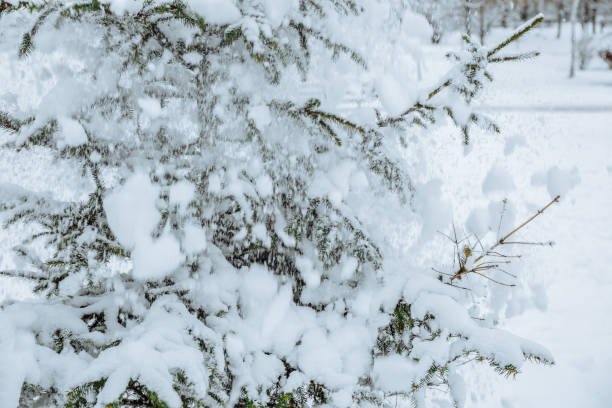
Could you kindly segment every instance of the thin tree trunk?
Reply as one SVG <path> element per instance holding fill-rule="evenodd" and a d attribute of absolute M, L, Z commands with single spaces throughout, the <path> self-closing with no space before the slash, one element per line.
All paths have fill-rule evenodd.
<path fill-rule="evenodd" d="M 472 13 L 471 0 L 467 0 L 464 5 L 464 28 L 465 32 L 468 37 L 471 37 L 472 32 L 471 29 L 471 23 Z"/>
<path fill-rule="evenodd" d="M 524 0 L 523 3 L 522 10 L 521 8 L 520 16 L 522 21 L 526 21 L 529 15 L 529 5 L 528 0 Z"/>
<path fill-rule="evenodd" d="M 564 10 L 563 7 L 563 3 L 559 3 L 558 5 L 557 14 L 557 24 L 558 22 L 557 29 L 557 39 L 561 38 L 563 15 Z"/>
<path fill-rule="evenodd" d="M 479 10 L 479 31 L 480 41 L 481 45 L 484 45 L 484 39 L 486 34 L 485 19 L 485 2 L 484 2 L 480 5 Z"/>
<path fill-rule="evenodd" d="M 503 12 L 501 21 L 501 25 L 503 28 L 507 28 L 508 26 L 508 22 L 509 12 L 510 14 L 509 6 L 506 4 L 504 4 L 503 8 Z"/>
<path fill-rule="evenodd" d="M 590 22 L 590 4 L 589 0 L 584 0 L 583 5 L 584 5 L 582 14 L 582 20 L 581 18 L 583 33 L 584 31 L 585 33 L 587 24 Z"/>
<path fill-rule="evenodd" d="M 572 78 L 575 76 L 576 44 L 576 26 L 577 12 L 580 0 L 573 0 L 572 4 L 570 17 L 571 21 L 571 56 L 569 77 Z"/>

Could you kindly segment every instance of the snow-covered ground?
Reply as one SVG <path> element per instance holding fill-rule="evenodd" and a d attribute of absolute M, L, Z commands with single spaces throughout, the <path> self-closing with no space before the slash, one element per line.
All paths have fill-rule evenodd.
<path fill-rule="evenodd" d="M 542 57 L 533 63 L 533 70 L 510 68 L 498 74 L 501 80 L 499 92 L 491 95 L 490 103 L 508 103 L 505 98 L 514 98 L 514 104 L 524 101 L 531 106 L 551 107 L 551 112 L 499 114 L 500 122 L 509 124 L 521 121 L 530 151 L 523 166 L 534 169 L 556 165 L 563 168 L 577 168 L 581 181 L 567 196 L 563 203 L 542 228 L 559 244 L 550 251 L 541 251 L 533 271 L 542 276 L 538 278 L 545 286 L 549 304 L 545 311 L 531 311 L 506 323 L 514 331 L 546 344 L 556 356 L 557 366 L 551 369 L 534 366 L 527 368 L 521 377 L 505 386 L 502 394 L 517 407 L 566 406 L 607 407 L 612 406 L 612 389 L 608 369 L 612 361 L 612 244 L 612 223 L 609 215 L 612 204 L 612 73 L 597 57 L 587 71 L 579 72 L 574 80 L 567 79 L 568 31 L 561 41 L 554 39 L 550 30 L 534 38 L 533 43 L 541 42 Z"/>
<path fill-rule="evenodd" d="M 612 384 L 608 369 L 612 361 L 612 224 L 610 216 L 612 205 L 612 72 L 596 57 L 587 71 L 577 71 L 576 79 L 568 80 L 569 58 L 569 25 L 557 41 L 553 28 L 538 29 L 510 51 L 541 50 L 542 56 L 529 62 L 496 66 L 492 70 L 495 80 L 481 100 L 482 111 L 490 115 L 502 127 L 502 135 L 479 134 L 474 137 L 472 151 L 465 156 L 458 146 L 459 135 L 454 130 L 440 129 L 427 155 L 440 161 L 430 165 L 430 172 L 445 180 L 446 195 L 453 205 L 455 218 L 468 217 L 462 211 L 475 196 L 486 203 L 506 197 L 516 209 L 517 220 L 521 220 L 551 199 L 547 188 L 572 187 L 560 202 L 523 232 L 525 239 L 554 240 L 557 244 L 551 248 L 529 249 L 521 277 L 524 289 L 518 289 L 517 296 L 525 296 L 524 313 L 507 319 L 503 324 L 513 332 L 546 345 L 554 354 L 557 364 L 552 368 L 529 363 L 515 380 L 484 378 L 495 374 L 486 370 L 479 374 L 485 385 L 471 393 L 470 406 L 516 408 L 577 407 L 603 408 L 612 406 Z M 495 167 L 511 181 L 502 189 L 482 196 L 482 185 L 490 167 Z M 440 49 L 429 49 L 430 57 L 435 59 L 440 53 Z M 503 33 L 497 32 L 487 41 L 492 42 Z M 519 293 L 529 287 L 529 296 Z"/>

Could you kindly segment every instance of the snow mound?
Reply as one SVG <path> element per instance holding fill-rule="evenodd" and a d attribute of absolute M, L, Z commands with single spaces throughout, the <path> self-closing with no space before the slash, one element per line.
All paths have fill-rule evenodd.
<path fill-rule="evenodd" d="M 130 177 L 125 184 L 109 194 L 104 200 L 104 207 L 111 230 L 119 242 L 128 248 L 132 249 L 133 275 L 138 280 L 152 280 L 161 279 L 169 274 L 179 266 L 184 260 L 178 240 L 170 232 L 166 231 L 157 239 L 153 239 L 151 234 L 162 219 L 156 205 L 159 194 L 159 187 L 153 185 L 148 176 L 142 173 L 138 173 Z M 180 190 L 179 199 L 175 198 L 178 202 L 184 201 L 187 194 Z"/>
<path fill-rule="evenodd" d="M 137 173 L 127 180 L 125 184 L 108 195 L 103 201 L 108 223 L 113 233 L 121 244 L 132 249 L 138 242 L 149 236 L 155 227 L 161 221 L 161 216 L 156 206 L 156 201 L 159 195 L 159 188 L 152 184 L 148 176 L 143 173 Z"/>
<path fill-rule="evenodd" d="M 493 166 L 488 172 L 482 186 L 482 191 L 487 194 L 495 192 L 506 192 L 514 190 L 515 186 L 513 180 L 511 176 L 506 170 L 501 168 L 497 166 Z"/>
<path fill-rule="evenodd" d="M 553 166 L 546 173 L 542 172 L 539 172 L 532 175 L 531 181 L 533 185 L 545 185 L 551 198 L 561 195 L 563 197 L 581 182 L 579 171 L 576 167 L 566 170 L 562 169 L 557 166 Z"/>

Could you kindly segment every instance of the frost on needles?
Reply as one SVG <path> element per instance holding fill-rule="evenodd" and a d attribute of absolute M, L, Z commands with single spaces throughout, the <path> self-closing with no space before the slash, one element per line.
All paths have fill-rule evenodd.
<path fill-rule="evenodd" d="M 52 154 L 58 167 L 80 180 L 78 191 L 68 185 L 64 194 L 0 185 L 3 227 L 22 232 L 12 254 L 4 254 L 2 275 L 31 281 L 35 297 L 29 300 L 9 300 L 0 305 L 0 399 L 3 407 L 222 407 L 389 406 L 392 402 L 419 403 L 428 387 L 448 387 L 453 403 L 462 407 L 466 393 L 456 366 L 475 357 L 507 375 L 516 373 L 525 359 L 553 363 L 546 349 L 469 316 L 466 292 L 444 284 L 414 262 L 431 233 L 427 203 L 412 180 L 402 152 L 414 130 L 449 116 L 462 131 L 467 145 L 470 123 L 497 131 L 497 126 L 469 109 L 469 103 L 490 77 L 486 65 L 523 57 L 500 55 L 506 45 L 521 36 L 542 19 L 536 18 L 498 47 L 483 50 L 466 37 L 466 48 L 453 55 L 457 64 L 432 90 L 418 91 L 414 79 L 385 74 L 385 65 L 406 57 L 400 20 L 419 19 L 395 0 L 196 0 L 182 1 L 96 0 L 89 2 L 3 2 L 0 15 L 3 49 L 15 74 L 9 89 L 0 95 L 0 120 L 4 149 Z M 420 224 L 423 230 L 408 248 L 399 248 L 389 234 L 395 225 Z M 343 96 L 358 89 L 374 107 L 341 109 Z"/>

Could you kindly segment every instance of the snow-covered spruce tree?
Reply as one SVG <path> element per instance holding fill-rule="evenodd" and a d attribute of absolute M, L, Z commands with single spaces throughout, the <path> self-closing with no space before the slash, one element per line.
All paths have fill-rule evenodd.
<path fill-rule="evenodd" d="M 551 363 L 551 356 L 541 347 L 469 317 L 464 291 L 437 281 L 430 271 L 416 270 L 388 236 L 389 226 L 420 218 L 428 205 L 417 197 L 401 156 L 412 125 L 427 125 L 447 114 L 463 129 L 466 143 L 468 122 L 495 128 L 465 107 L 487 79 L 486 64 L 515 58 L 498 55 L 503 48 L 538 23 L 536 18 L 497 47 L 487 50 L 471 45 L 456 55 L 457 65 L 433 90 L 407 98 L 382 78 L 372 82 L 368 73 L 402 55 L 388 55 L 390 40 L 401 41 L 392 19 L 406 15 L 400 4 L 370 0 L 205 0 L 180 2 L 113 0 L 92 2 L 3 3 L 0 23 L 3 47 L 15 45 L 1 100 L 4 149 L 53 156 L 69 180 L 80 179 L 79 192 L 69 182 L 61 195 L 2 185 L 2 223 L 14 233 L 26 232 L 1 274 L 32 281 L 36 298 L 0 305 L 0 399 L 3 407 L 222 407 L 385 406 L 391 403 L 420 401 L 427 386 L 448 387 L 457 407 L 463 405 L 464 393 L 456 365 L 473 358 L 489 363 L 503 374 L 515 374 L 525 358 Z M 355 87 L 367 93 L 376 88 L 386 104 L 341 112 L 334 101 Z M 308 93 L 315 82 L 324 90 L 318 99 Z"/>

